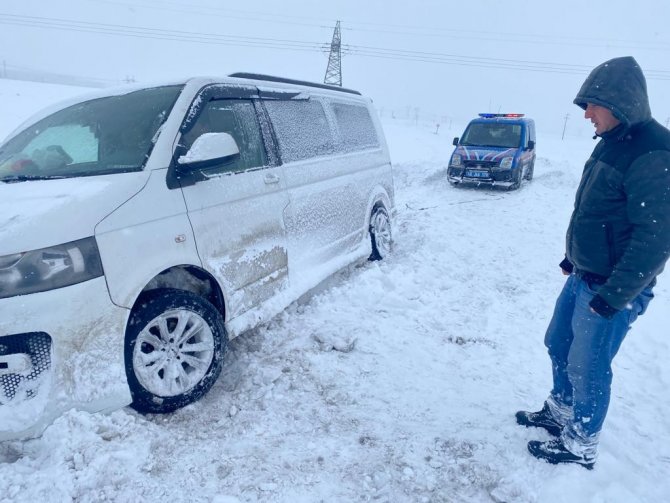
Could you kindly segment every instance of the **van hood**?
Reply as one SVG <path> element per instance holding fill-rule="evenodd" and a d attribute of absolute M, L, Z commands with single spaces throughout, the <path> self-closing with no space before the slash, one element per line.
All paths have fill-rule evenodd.
<path fill-rule="evenodd" d="M 458 146 L 454 153 L 461 155 L 463 161 L 500 161 L 506 157 L 515 156 L 518 150 L 517 148 L 495 147 L 474 147 Z"/>
<path fill-rule="evenodd" d="M 0 183 L 0 256 L 20 252 L 28 251 L 56 245 L 92 236 L 97 223 L 142 189 L 148 178 L 148 172 L 138 172 L 99 176 L 4 183 Z"/>

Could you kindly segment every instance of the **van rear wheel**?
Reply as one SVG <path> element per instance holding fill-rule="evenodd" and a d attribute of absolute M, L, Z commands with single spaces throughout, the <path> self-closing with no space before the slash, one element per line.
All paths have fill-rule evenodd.
<path fill-rule="evenodd" d="M 372 252 L 368 260 L 372 261 L 381 260 L 387 258 L 391 251 L 392 243 L 391 222 L 387 211 L 381 204 L 374 207 L 372 212 L 369 229 L 372 247 Z"/>
<path fill-rule="evenodd" d="M 126 332 L 125 347 L 125 359 L 126 373 L 133 400 L 131 407 L 143 413 L 168 413 L 196 401 L 209 391 L 221 372 L 227 337 L 221 313 L 207 300 L 190 292 L 174 289 L 160 289 L 141 299 L 131 314 Z"/>

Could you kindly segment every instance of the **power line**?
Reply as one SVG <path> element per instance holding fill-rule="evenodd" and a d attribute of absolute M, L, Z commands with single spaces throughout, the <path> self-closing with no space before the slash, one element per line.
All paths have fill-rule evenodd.
<path fill-rule="evenodd" d="M 256 46 L 270 48 L 317 51 L 323 52 L 328 44 L 269 38 L 251 37 L 171 30 L 101 23 L 94 23 L 53 18 L 46 18 L 34 16 L 23 16 L 4 14 L 0 14 L 0 24 L 16 25 L 37 28 L 47 28 L 77 32 L 127 36 L 142 38 L 225 45 Z"/>
<path fill-rule="evenodd" d="M 268 49 L 316 52 L 327 52 L 329 48 L 328 44 L 284 39 L 238 36 L 176 30 L 170 30 L 103 23 L 94 23 L 53 18 L 0 14 L 0 24 L 15 25 L 78 32 L 195 43 L 264 48 Z M 410 61 L 473 67 L 529 71 L 546 73 L 583 74 L 590 72 L 591 66 L 535 61 L 512 60 L 429 52 L 354 45 L 343 46 L 343 54 L 401 61 Z M 648 79 L 661 80 L 670 80 L 670 71 L 660 70 L 645 70 Z"/>
<path fill-rule="evenodd" d="M 586 44 L 591 47 L 624 48 L 628 49 L 632 48 L 667 51 L 670 46 L 670 42 L 651 42 L 596 39 L 584 37 L 562 37 L 558 36 L 548 37 L 542 34 L 497 32 L 487 31 L 485 35 L 480 31 L 436 29 L 417 27 L 409 29 L 417 31 L 408 31 L 409 26 L 400 30 L 380 29 L 352 28 L 344 28 L 345 31 L 360 32 L 382 33 L 394 35 L 408 35 L 414 37 L 420 36 L 441 38 L 464 39 L 471 39 L 479 41 L 486 41 L 540 45 L 553 45 L 582 47 Z"/>
<path fill-rule="evenodd" d="M 418 51 L 409 51 L 360 46 L 348 45 L 343 48 L 344 53 L 355 55 L 378 58 L 396 60 L 424 62 L 483 68 L 493 68 L 511 70 L 520 70 L 547 73 L 558 73 L 580 75 L 587 73 L 591 70 L 592 66 L 532 61 L 502 59 L 455 55 L 440 53 L 433 53 Z M 646 78 L 654 80 L 670 80 L 670 71 L 652 70 L 645 70 Z"/>
<path fill-rule="evenodd" d="M 562 71 L 569 73 L 590 71 L 591 66 L 581 65 L 543 62 L 522 60 L 516 60 L 471 56 L 464 56 L 451 54 L 404 50 L 364 46 L 347 45 L 344 50 L 348 53 L 372 56 L 380 55 L 395 56 L 405 59 L 425 61 L 465 63 L 475 63 L 480 64 L 486 67 L 530 67 L 538 69 L 542 69 L 549 68 L 553 70 Z"/>
<path fill-rule="evenodd" d="M 139 8 L 144 8 L 152 12 L 156 10 L 156 6 L 160 6 L 161 11 L 166 11 L 196 15 L 205 16 L 209 18 L 216 17 L 227 19 L 237 19 L 258 22 L 286 25 L 293 25 L 329 29 L 328 22 L 324 21 L 322 22 L 313 18 L 297 16 L 291 16 L 279 13 L 259 12 L 255 12 L 243 11 L 215 6 L 199 7 L 190 3 L 187 9 L 176 7 L 183 7 L 184 3 L 163 1 L 149 2 L 150 5 L 138 5 L 138 3 L 110 0 L 92 0 L 100 3 L 104 3 L 114 5 L 126 6 L 135 9 Z M 290 19 L 312 20 L 316 23 L 297 21 L 290 21 Z"/>
<path fill-rule="evenodd" d="M 578 36 L 556 36 L 548 37 L 546 33 L 534 34 L 527 31 L 519 32 L 498 32 L 487 30 L 484 35 L 482 30 L 469 30 L 438 27 L 414 26 L 354 21 L 345 20 L 346 27 L 342 31 L 385 33 L 395 35 L 441 37 L 483 40 L 499 42 L 544 44 L 565 46 L 569 45 L 582 47 L 586 44 L 590 47 L 643 48 L 653 50 L 667 50 L 670 46 L 670 42 L 651 42 Z M 191 3 L 188 9 L 166 8 L 165 5 L 178 7 L 184 5 L 177 2 L 157 0 L 146 2 L 145 9 L 155 9 L 155 5 L 160 5 L 162 10 L 192 14 L 265 22 L 306 26 L 318 28 L 329 28 L 334 20 L 262 11 L 247 11 L 216 6 L 198 6 Z M 94 0 L 99 2 L 136 8 L 140 5 L 119 0 Z M 308 23 L 303 21 L 314 21 L 314 23 Z M 197 8 L 204 9 L 198 12 Z M 278 18 L 283 18 L 278 23 Z"/>

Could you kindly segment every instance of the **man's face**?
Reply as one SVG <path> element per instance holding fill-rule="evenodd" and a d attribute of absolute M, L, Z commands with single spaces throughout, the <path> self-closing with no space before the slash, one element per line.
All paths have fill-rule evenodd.
<path fill-rule="evenodd" d="M 601 106 L 588 103 L 584 114 L 585 118 L 590 119 L 595 127 L 595 132 L 599 135 L 611 130 L 620 124 L 620 121 L 614 117 L 610 110 Z"/>

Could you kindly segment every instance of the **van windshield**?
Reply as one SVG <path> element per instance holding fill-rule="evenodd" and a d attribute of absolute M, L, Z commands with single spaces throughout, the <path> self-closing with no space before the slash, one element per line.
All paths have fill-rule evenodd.
<path fill-rule="evenodd" d="M 144 165 L 159 134 L 160 128 L 168 116 L 183 86 L 179 85 L 150 88 L 119 95 L 95 99 L 73 105 L 52 114 L 25 129 L 0 146 L 0 182 L 99 175 L 141 170 Z"/>
<path fill-rule="evenodd" d="M 492 123 L 473 123 L 468 126 L 459 145 L 470 146 L 483 146 L 513 148 L 518 148 L 521 143 L 521 130 L 522 128 L 520 124 L 510 124 L 496 122 Z"/>

